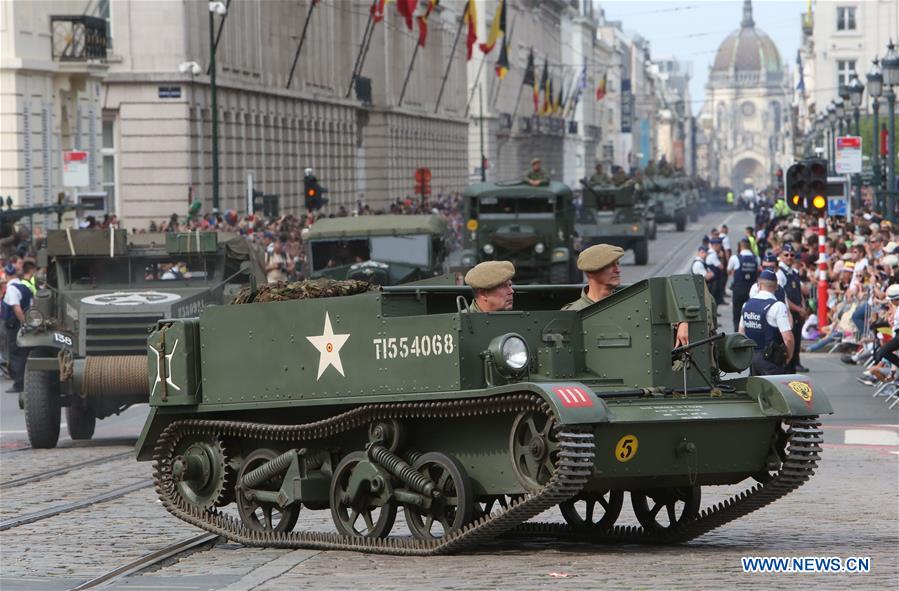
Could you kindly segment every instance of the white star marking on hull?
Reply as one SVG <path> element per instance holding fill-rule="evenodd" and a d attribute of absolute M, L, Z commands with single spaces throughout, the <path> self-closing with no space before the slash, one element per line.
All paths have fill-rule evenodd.
<path fill-rule="evenodd" d="M 345 377 L 339 352 L 342 347 L 351 335 L 349 333 L 345 334 L 334 334 L 328 312 L 326 312 L 323 334 L 320 336 L 306 336 L 307 340 L 319 351 L 320 355 L 317 377 L 318 381 L 329 366 L 333 366 L 341 375 Z"/>

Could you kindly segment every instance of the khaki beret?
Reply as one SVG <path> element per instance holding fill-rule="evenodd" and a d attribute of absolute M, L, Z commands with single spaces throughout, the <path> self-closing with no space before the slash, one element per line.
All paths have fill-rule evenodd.
<path fill-rule="evenodd" d="M 581 252 L 577 261 L 577 266 L 580 271 L 589 272 L 597 271 L 617 261 L 624 256 L 624 250 L 619 247 L 607 244 L 599 244 L 590 247 Z"/>
<path fill-rule="evenodd" d="M 496 288 L 513 277 L 515 273 L 514 265 L 508 261 L 487 261 L 479 264 L 472 268 L 465 276 L 465 283 L 474 289 L 491 289 Z"/>
<path fill-rule="evenodd" d="M 540 158 L 533 158 L 531 161 L 531 165 L 542 162 Z"/>

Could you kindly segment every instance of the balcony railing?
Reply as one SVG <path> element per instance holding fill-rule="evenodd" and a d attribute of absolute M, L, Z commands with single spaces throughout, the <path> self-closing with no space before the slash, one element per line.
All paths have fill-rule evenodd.
<path fill-rule="evenodd" d="M 52 50 L 52 59 L 59 61 L 75 62 L 106 59 L 107 39 L 106 20 L 101 18 L 79 15 L 51 16 Z"/>

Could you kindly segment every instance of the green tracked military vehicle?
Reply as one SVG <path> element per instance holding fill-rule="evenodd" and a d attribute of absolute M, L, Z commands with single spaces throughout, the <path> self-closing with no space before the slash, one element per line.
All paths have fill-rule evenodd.
<path fill-rule="evenodd" d="M 324 277 L 335 279 L 359 279 L 382 285 L 394 285 L 441 275 L 445 270 L 448 248 L 446 242 L 447 224 L 440 215 L 377 215 L 367 216 L 320 219 L 303 235 L 307 246 L 307 258 L 311 278 Z"/>
<path fill-rule="evenodd" d="M 521 283 L 564 284 L 580 281 L 581 275 L 576 268 L 576 257 L 573 249 L 575 232 L 571 190 L 563 183 L 552 181 L 547 186 L 534 187 L 523 181 L 501 181 L 488 183 L 479 183 L 469 186 L 464 194 L 466 219 L 465 244 L 461 259 L 462 267 L 467 269 L 487 260 L 509 260 L 516 266 L 516 281 Z"/>
<path fill-rule="evenodd" d="M 54 448 L 59 438 L 61 407 L 65 407 L 67 428 L 72 439 L 91 439 L 97 420 L 118 413 L 133 404 L 148 401 L 145 358 L 147 333 L 159 319 L 197 316 L 205 306 L 230 301 L 252 273 L 259 282 L 265 281 L 261 258 L 244 238 L 231 234 L 209 232 L 128 234 L 123 230 L 56 230 L 48 232 L 46 249 L 38 253 L 39 266 L 47 266 L 47 288 L 39 289 L 16 342 L 29 351 L 20 406 L 24 409 L 28 436 L 33 448 Z"/>
<path fill-rule="evenodd" d="M 647 176 L 642 187 L 652 205 L 656 223 L 674 223 L 677 231 L 681 232 L 685 231 L 689 215 L 687 193 L 677 177 L 656 176 L 652 177 Z"/>
<path fill-rule="evenodd" d="M 749 366 L 754 344 L 743 335 L 712 334 L 714 314 L 705 303 L 707 290 L 699 276 L 677 276 L 642 280 L 580 311 L 559 311 L 578 296 L 580 286 L 515 286 L 515 311 L 465 313 L 471 291 L 460 286 L 415 284 L 374 291 L 364 284 L 355 295 L 205 308 L 199 318 L 160 321 L 149 339 L 150 413 L 136 447 L 139 461 L 153 460 L 159 498 L 169 512 L 189 523 L 246 545 L 350 550 L 415 555 L 455 552 L 503 534 L 628 543 L 667 543 L 687 541 L 791 493 L 813 474 L 822 449 L 819 415 L 832 412 L 828 399 L 803 375 L 721 379 L 722 372 L 739 372 Z M 294 531 L 301 509 L 329 510 L 337 533 Z M 759 482 L 729 501 L 701 509 L 701 490 L 750 480 Z M 559 504 L 567 524 L 524 524 L 529 518 Z M 627 491 L 641 527 L 615 527 Z M 688 322 L 691 345 L 672 350 L 674 322 Z M 389 538 L 397 511 L 402 510 L 413 537 Z"/>
<path fill-rule="evenodd" d="M 598 185 L 590 186 L 584 182 L 584 192 L 575 227 L 582 250 L 596 244 L 605 243 L 615 245 L 634 252 L 636 265 L 647 265 L 649 256 L 649 241 L 651 237 L 651 229 L 654 219 L 647 219 L 647 211 L 637 199 L 637 190 L 633 184 L 618 187 Z"/>

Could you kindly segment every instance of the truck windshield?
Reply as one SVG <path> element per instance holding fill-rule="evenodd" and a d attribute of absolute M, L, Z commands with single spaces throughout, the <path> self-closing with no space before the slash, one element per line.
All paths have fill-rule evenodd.
<path fill-rule="evenodd" d="M 311 246 L 313 270 L 317 271 L 326 268 L 353 264 L 370 260 L 387 263 L 404 263 L 425 266 L 429 264 L 429 249 L 430 237 L 424 234 L 404 236 L 377 236 L 369 239 L 325 240 L 312 242 Z"/>
<path fill-rule="evenodd" d="M 535 218 L 550 217 L 555 213 L 556 200 L 555 196 L 511 197 L 501 197 L 490 196 L 479 198 L 479 209 L 480 217 L 488 219 L 492 217 L 505 217 L 512 216 L 522 218 Z"/>

